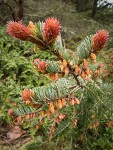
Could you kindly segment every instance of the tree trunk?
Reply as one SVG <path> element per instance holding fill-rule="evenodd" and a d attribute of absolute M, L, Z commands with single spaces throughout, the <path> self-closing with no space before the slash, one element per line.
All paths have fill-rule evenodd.
<path fill-rule="evenodd" d="M 89 5 L 89 0 L 75 0 L 76 8 L 77 12 L 80 12 L 86 10 L 88 3 Z"/>
<path fill-rule="evenodd" d="M 22 19 L 23 17 L 23 0 L 16 0 L 15 3 L 16 1 L 16 5 L 14 13 L 14 21 L 18 21 Z"/>
<path fill-rule="evenodd" d="M 82 9 L 81 3 L 82 5 L 81 0 L 76 0 L 75 3 L 76 1 L 76 6 L 77 12 L 80 12 Z"/>
<path fill-rule="evenodd" d="M 92 14 L 92 18 L 94 18 L 96 14 L 97 8 L 97 4 L 98 0 L 94 0 L 93 5 Z"/>

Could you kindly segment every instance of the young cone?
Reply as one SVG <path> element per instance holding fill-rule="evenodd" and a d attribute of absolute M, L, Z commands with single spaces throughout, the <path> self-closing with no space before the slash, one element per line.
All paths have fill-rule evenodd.
<path fill-rule="evenodd" d="M 44 39 L 48 44 L 52 44 L 55 40 L 59 34 L 60 32 L 60 25 L 59 21 L 55 18 L 47 18 L 43 27 L 43 31 Z"/>
<path fill-rule="evenodd" d="M 31 35 L 32 37 L 32 32 L 27 26 L 23 25 L 21 21 L 17 22 L 11 21 L 9 21 L 7 25 L 7 33 L 12 36 L 19 39 L 24 41 L 28 40 Z"/>
<path fill-rule="evenodd" d="M 93 51 L 94 53 L 101 50 L 105 45 L 107 42 L 109 37 L 109 33 L 107 31 L 103 30 L 99 30 L 94 36 L 93 41 L 93 47 L 92 45 Z"/>

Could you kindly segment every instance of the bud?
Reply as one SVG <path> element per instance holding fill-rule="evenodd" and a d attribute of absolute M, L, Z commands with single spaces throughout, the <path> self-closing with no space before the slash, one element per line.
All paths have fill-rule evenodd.
<path fill-rule="evenodd" d="M 59 98 L 57 102 L 57 107 L 61 109 L 62 107 L 62 102 Z"/>
<path fill-rule="evenodd" d="M 78 66 L 77 64 L 75 67 L 75 71 L 77 74 L 81 74 L 81 70 Z"/>
<path fill-rule="evenodd" d="M 37 55 L 38 51 L 38 45 L 35 44 L 34 47 L 34 51 Z"/>
<path fill-rule="evenodd" d="M 112 120 L 107 123 L 107 127 L 110 128 L 112 125 L 113 127 L 113 120 Z"/>
<path fill-rule="evenodd" d="M 33 113 L 33 118 L 36 118 L 36 113 Z"/>
<path fill-rule="evenodd" d="M 69 64 L 71 65 L 69 66 L 73 66 L 73 62 L 71 60 Z"/>
<path fill-rule="evenodd" d="M 85 69 L 88 68 L 88 62 L 85 58 L 83 61 L 83 66 Z"/>
<path fill-rule="evenodd" d="M 64 71 L 66 76 L 67 75 L 69 74 L 69 70 L 67 66 Z"/>
<path fill-rule="evenodd" d="M 13 116 L 14 112 L 13 113 L 13 109 L 9 109 L 8 112 L 9 116 Z"/>
<path fill-rule="evenodd" d="M 39 59 L 35 59 L 34 62 L 34 66 L 38 67 L 37 66 L 38 62 L 39 64 Z"/>
<path fill-rule="evenodd" d="M 90 69 L 88 68 L 84 70 L 86 71 L 85 72 L 88 77 L 90 73 Z"/>
<path fill-rule="evenodd" d="M 22 123 L 23 120 L 21 116 L 18 116 L 17 118 L 17 122 L 20 123 Z"/>
<path fill-rule="evenodd" d="M 101 63 L 99 63 L 97 68 L 99 69 L 103 67 L 103 64 Z"/>
<path fill-rule="evenodd" d="M 49 108 L 50 112 L 53 113 L 55 112 L 54 106 L 52 101 L 50 101 Z"/>
<path fill-rule="evenodd" d="M 67 67 L 67 63 L 65 59 L 64 59 L 62 63 L 63 67 L 66 68 Z"/>
<path fill-rule="evenodd" d="M 64 97 L 62 100 L 62 106 L 66 106 L 66 101 Z"/>
<path fill-rule="evenodd" d="M 27 101 L 31 101 L 33 96 L 34 96 L 34 94 L 32 90 L 24 89 L 21 94 L 22 99 L 26 102 Z"/>
<path fill-rule="evenodd" d="M 25 41 L 29 39 L 29 38 L 32 34 L 31 30 L 26 26 L 21 23 L 23 22 L 19 21 L 20 22 L 9 21 L 7 25 L 7 30 L 8 34 L 12 36 L 21 40 L 24 40 Z"/>
<path fill-rule="evenodd" d="M 55 80 L 58 80 L 59 78 L 59 74 L 57 73 L 55 73 Z"/>
<path fill-rule="evenodd" d="M 51 116 L 51 114 L 50 110 L 46 112 L 46 115 L 49 120 Z"/>
<path fill-rule="evenodd" d="M 81 76 L 84 81 L 87 77 L 86 73 L 83 71 L 82 70 Z"/>
<path fill-rule="evenodd" d="M 35 127 L 37 131 L 39 128 L 39 126 L 37 125 Z"/>
<path fill-rule="evenodd" d="M 93 125 L 94 130 L 96 128 L 98 128 L 99 124 L 99 122 L 97 120 Z"/>
<path fill-rule="evenodd" d="M 75 103 L 75 101 L 73 97 L 71 100 L 70 98 L 70 105 L 74 105 Z"/>
<path fill-rule="evenodd" d="M 100 70 L 96 69 L 98 70 L 95 70 L 94 75 L 96 76 L 100 74 Z"/>
<path fill-rule="evenodd" d="M 56 79 L 55 78 L 55 74 L 53 73 L 49 73 L 49 76 L 53 83 Z"/>
<path fill-rule="evenodd" d="M 90 56 L 92 60 L 95 60 L 96 59 L 96 55 L 93 53 L 91 53 Z"/>
<path fill-rule="evenodd" d="M 41 111 L 40 114 L 41 117 L 44 117 L 45 115 L 45 111 Z"/>
<path fill-rule="evenodd" d="M 26 114 L 26 119 L 28 119 L 29 120 L 31 116 L 30 115 L 29 113 L 27 116 Z"/>
<path fill-rule="evenodd" d="M 74 119 L 74 129 L 77 125 L 78 120 L 76 119 Z"/>
<path fill-rule="evenodd" d="M 39 125 L 43 125 L 43 121 L 39 121 L 38 125 L 39 123 Z"/>
<path fill-rule="evenodd" d="M 93 44 L 92 49 L 93 47 L 93 52 L 99 51 L 100 50 L 104 47 L 107 42 L 109 37 L 109 33 L 107 31 L 103 30 L 99 30 L 94 36 L 93 40 Z"/>
<path fill-rule="evenodd" d="M 61 113 L 59 113 L 58 118 L 60 122 L 64 119 L 64 117 L 66 116 Z"/>
<path fill-rule="evenodd" d="M 48 44 L 52 44 L 55 40 L 59 34 L 60 32 L 60 25 L 59 21 L 55 18 L 47 18 L 44 24 L 43 29 L 43 33 L 45 41 L 49 42 L 48 43 Z"/>
<path fill-rule="evenodd" d="M 79 105 L 80 103 L 79 99 L 77 97 L 75 100 L 75 103 Z"/>
<path fill-rule="evenodd" d="M 91 53 L 90 56 L 92 60 L 93 63 L 96 63 L 96 55 L 93 53 Z"/>
<path fill-rule="evenodd" d="M 28 27 L 32 32 L 33 33 L 37 32 L 37 28 L 36 27 L 33 23 L 32 21 L 29 21 Z"/>
<path fill-rule="evenodd" d="M 47 62 L 42 61 L 38 63 L 40 64 L 38 66 L 39 70 L 44 70 L 45 71 L 47 66 L 46 63 Z"/>

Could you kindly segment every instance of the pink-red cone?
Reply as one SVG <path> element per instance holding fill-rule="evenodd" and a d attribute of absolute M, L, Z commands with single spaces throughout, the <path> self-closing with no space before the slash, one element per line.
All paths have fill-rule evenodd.
<path fill-rule="evenodd" d="M 60 25 L 59 21 L 55 18 L 47 18 L 45 21 L 43 28 L 43 33 L 45 41 L 46 41 L 50 44 L 52 44 L 55 40 L 59 34 L 60 32 Z"/>

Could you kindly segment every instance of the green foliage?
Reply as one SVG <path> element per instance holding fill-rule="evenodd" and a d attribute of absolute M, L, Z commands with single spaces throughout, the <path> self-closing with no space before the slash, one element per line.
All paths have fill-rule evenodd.
<path fill-rule="evenodd" d="M 39 101 L 39 102 L 42 101 L 42 102 L 48 100 L 53 100 L 66 97 L 69 93 L 70 95 L 70 92 L 69 87 L 70 87 L 76 84 L 76 83 L 73 79 L 69 80 L 68 80 L 64 78 L 65 79 L 61 78 L 63 79 L 58 79 L 60 80 L 56 81 L 56 83 L 50 83 L 50 84 L 45 86 L 39 87 L 34 88 L 33 90 L 36 95 L 35 99 Z M 35 100 L 32 101 L 35 102 Z"/>
<path fill-rule="evenodd" d="M 91 52 L 92 48 L 92 44 L 93 36 L 88 36 L 90 37 L 86 37 L 80 44 L 77 48 L 77 53 L 80 59 L 83 59 L 88 58 Z"/>
<path fill-rule="evenodd" d="M 52 73 L 56 73 L 61 71 L 61 67 L 60 69 L 61 63 L 57 61 L 46 61 L 47 63 L 47 71 Z"/>
<path fill-rule="evenodd" d="M 37 27 L 39 37 L 43 38 L 42 31 L 42 22 L 39 21 L 36 25 Z"/>
<path fill-rule="evenodd" d="M 85 150 L 91 148 L 95 150 L 98 149 L 102 150 L 107 149 L 111 150 L 112 148 L 113 150 L 113 138 L 112 134 L 113 130 L 113 127 L 108 128 L 105 123 L 111 119 L 112 119 L 113 108 L 113 104 L 112 100 L 113 98 L 113 94 L 110 92 L 113 91 L 113 85 L 111 84 L 100 84 L 102 83 L 95 84 L 89 83 L 91 84 L 87 84 L 87 86 L 84 90 L 84 94 L 82 91 L 79 91 L 79 95 L 81 95 L 81 103 L 79 107 L 76 107 L 78 114 L 77 113 L 78 123 L 76 128 L 72 128 L 73 116 L 73 110 L 69 107 L 63 110 L 64 113 L 66 111 L 68 115 L 68 119 L 58 124 L 57 128 L 52 139 L 53 140 L 47 140 L 47 126 L 45 131 L 46 134 L 44 135 L 45 136 L 41 135 L 40 129 L 38 132 L 38 136 L 40 134 L 36 140 L 35 138 L 35 143 L 29 144 L 26 148 L 27 150 L 36 149 L 44 149 L 48 150 L 50 149 L 54 149 L 54 145 L 56 149 L 61 149 L 59 148 L 66 149 L 81 149 Z M 90 126 L 94 124 L 97 121 L 99 121 L 99 127 L 97 128 L 90 128 Z M 71 123 L 68 122 L 70 122 L 71 119 Z"/>
<path fill-rule="evenodd" d="M 14 111 L 15 116 L 21 116 L 26 115 L 32 113 L 36 112 L 34 111 L 36 110 L 32 107 L 26 106 L 24 106 L 15 110 Z"/>
<path fill-rule="evenodd" d="M 81 149 L 85 150 L 91 148 L 95 150 L 98 149 L 105 149 L 107 148 L 112 149 L 113 137 L 108 135 L 113 131 L 112 125 L 109 129 L 106 124 L 112 119 L 113 109 L 113 95 L 112 93 L 113 89 L 113 85 L 110 83 L 104 83 L 101 79 L 96 82 L 92 80 L 88 83 L 79 77 L 81 87 L 80 85 L 79 89 L 76 82 L 69 74 L 69 78 L 66 77 L 52 83 L 50 82 L 45 74 L 45 77 L 41 74 L 35 71 L 33 67 L 33 59 L 37 57 L 47 61 L 48 64 L 47 71 L 53 73 L 59 72 L 61 65 L 61 63 L 57 61 L 55 62 L 56 57 L 50 55 L 45 52 L 38 50 L 38 54 L 34 55 L 32 44 L 26 43 L 28 42 L 22 43 L 11 39 L 11 44 L 9 44 L 10 38 L 6 36 L 3 40 L 2 38 L 0 45 L 2 50 L 1 55 L 2 68 L 1 73 L 1 82 L 0 86 L 2 93 L 2 100 L 0 104 L 1 110 L 0 120 L 6 119 L 9 124 L 10 120 L 7 114 L 7 110 L 11 107 L 11 103 L 8 103 L 9 97 L 11 102 L 16 102 L 16 106 L 13 106 L 14 113 L 15 117 L 21 116 L 24 117 L 24 116 L 36 113 L 36 118 L 31 117 L 28 121 L 25 117 L 25 121 L 23 124 L 23 129 L 29 129 L 30 134 L 35 137 L 37 136 L 34 141 L 35 143 L 31 144 L 26 147 L 27 150 L 34 149 L 47 149 L 47 150 L 56 148 L 57 149 Z M 65 114 L 66 118 L 61 121 L 56 123 L 54 135 L 51 139 L 48 139 L 54 118 L 56 114 L 52 114 L 53 118 L 49 119 L 46 116 L 45 118 L 40 116 L 40 111 L 48 109 L 47 101 L 54 101 L 62 98 L 66 98 L 68 104 L 64 108 L 56 110 L 57 114 L 61 113 Z M 85 58 L 89 57 L 91 51 L 92 41 L 93 36 L 85 38 L 85 39 L 77 48 L 77 53 L 79 57 L 80 61 Z M 29 106 L 23 102 L 19 95 L 24 88 L 32 89 L 34 91 L 35 97 L 32 98 L 32 102 L 43 106 L 37 110 L 37 107 Z M 67 61 L 71 59 L 69 51 L 63 49 L 61 41 L 56 41 L 55 46 L 55 51 L 61 54 Z M 80 99 L 80 105 L 70 106 L 69 102 L 72 95 Z M 77 118 L 78 122 L 76 126 L 74 126 L 74 120 Z M 37 124 L 41 127 L 38 131 L 35 128 Z M 78 63 L 77 58 L 74 54 L 73 60 L 74 58 L 77 64 Z M 42 126 L 37 123 L 43 121 Z M 94 127 L 95 123 L 100 124 L 96 127 Z M 39 21 L 39 23 L 38 30 L 41 26 Z M 69 69 L 73 72 L 74 68 Z M 74 78 L 79 79 L 76 77 L 74 73 Z M 41 33 L 38 35 L 42 36 Z M 73 85 L 75 88 L 73 89 Z"/>
<path fill-rule="evenodd" d="M 36 86 L 37 85 L 44 85 L 44 84 L 49 82 L 48 78 L 43 76 L 44 75 L 37 73 L 33 67 L 33 61 L 35 57 L 38 57 L 44 59 L 53 59 L 54 57 L 48 54 L 44 53 L 43 54 L 40 50 L 39 53 L 36 55 L 34 55 L 33 49 L 33 45 L 27 42 L 21 42 L 12 38 L 5 33 L 5 29 L 2 27 L 0 27 L 0 38 L 1 36 L 0 43 L 0 60 L 1 64 L 0 79 L 1 80 L 0 87 L 1 100 L 0 103 L 0 119 L 1 121 L 5 120 L 9 122 L 9 117 L 7 114 L 8 108 L 10 108 L 10 103 L 8 103 L 9 98 L 11 100 L 17 98 L 21 92 L 25 87 L 25 86 L 28 88 L 32 88 Z"/>

